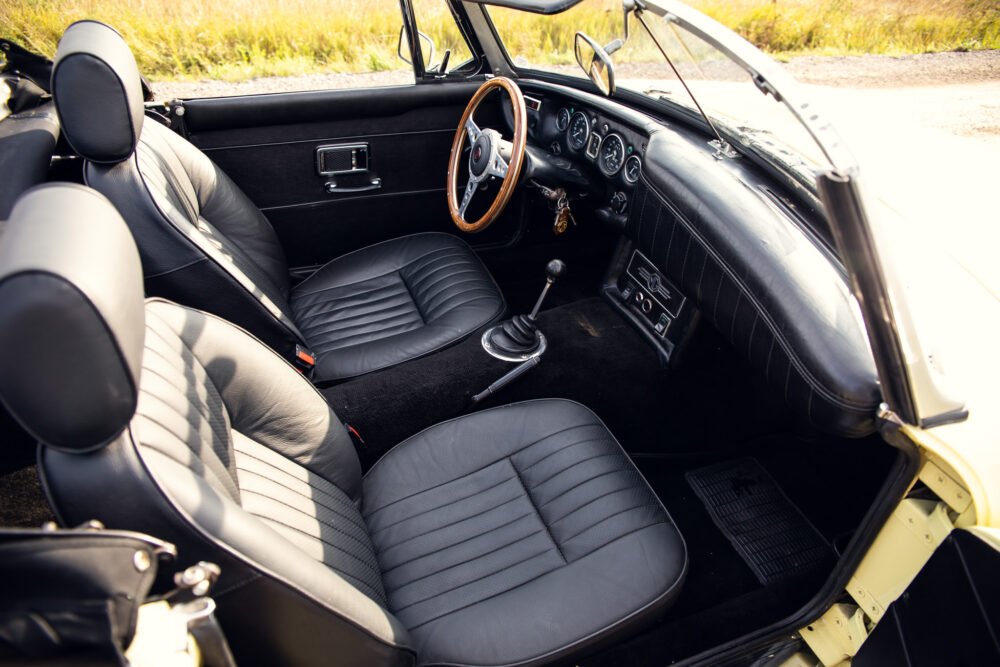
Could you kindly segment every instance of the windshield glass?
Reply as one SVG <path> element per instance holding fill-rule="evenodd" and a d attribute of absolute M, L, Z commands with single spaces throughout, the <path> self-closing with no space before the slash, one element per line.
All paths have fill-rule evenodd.
<path fill-rule="evenodd" d="M 828 165 L 819 146 L 786 106 L 760 91 L 745 70 L 712 45 L 674 23 L 651 12 L 644 12 L 642 22 L 631 18 L 629 38 L 623 47 L 612 54 L 617 87 L 640 93 L 658 101 L 676 104 L 698 112 L 695 105 L 660 51 L 662 47 L 706 113 L 731 140 L 769 155 L 809 184 L 814 182 L 814 170 Z M 514 66 L 520 69 L 538 70 L 583 79 L 587 77 L 574 60 L 573 42 L 576 31 L 584 32 L 603 45 L 624 35 L 621 0 L 586 0 L 561 14 L 547 16 L 490 6 L 489 14 Z"/>

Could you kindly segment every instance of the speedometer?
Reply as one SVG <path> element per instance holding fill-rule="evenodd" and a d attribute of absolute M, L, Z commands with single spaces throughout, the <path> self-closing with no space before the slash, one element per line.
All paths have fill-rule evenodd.
<path fill-rule="evenodd" d="M 613 133 L 605 138 L 602 145 L 598 162 L 598 166 L 602 173 L 607 176 L 613 176 L 621 169 L 626 157 L 626 150 L 625 143 L 620 135 Z"/>
<path fill-rule="evenodd" d="M 581 150 L 585 147 L 591 131 L 590 122 L 585 114 L 578 111 L 571 118 L 567 132 L 567 140 L 571 148 L 575 150 Z"/>

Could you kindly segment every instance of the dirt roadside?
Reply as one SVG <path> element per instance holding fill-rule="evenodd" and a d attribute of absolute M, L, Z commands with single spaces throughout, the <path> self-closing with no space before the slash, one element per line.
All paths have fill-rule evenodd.
<path fill-rule="evenodd" d="M 989 51 L 953 52 L 899 56 L 853 56 L 833 57 L 807 56 L 790 59 L 784 66 L 802 83 L 838 87 L 865 88 L 889 88 L 977 83 L 989 81 L 1000 81 L 1000 50 Z M 154 82 L 153 88 L 158 99 L 225 96 L 290 91 L 406 84 L 413 81 L 410 71 L 400 70 L 363 74 L 318 74 L 288 77 L 261 78 L 237 83 L 204 80 L 194 81 Z M 646 78 L 663 66 L 655 64 L 625 67 L 621 73 L 624 78 Z"/>

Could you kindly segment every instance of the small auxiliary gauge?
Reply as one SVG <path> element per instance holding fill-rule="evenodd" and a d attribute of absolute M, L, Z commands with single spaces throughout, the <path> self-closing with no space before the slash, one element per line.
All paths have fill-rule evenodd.
<path fill-rule="evenodd" d="M 565 131 L 569 127 L 571 114 L 567 108 L 563 107 L 557 112 L 556 121 L 556 126 L 559 131 Z"/>
<path fill-rule="evenodd" d="M 638 181 L 641 171 L 641 159 L 636 155 L 630 155 L 624 163 L 623 175 L 626 182 L 633 184 Z"/>
<path fill-rule="evenodd" d="M 577 112 L 571 116 L 567 132 L 567 139 L 570 146 L 573 150 L 579 151 L 584 149 L 590 136 L 591 130 L 591 125 L 589 120 L 585 114 L 581 112 Z"/>

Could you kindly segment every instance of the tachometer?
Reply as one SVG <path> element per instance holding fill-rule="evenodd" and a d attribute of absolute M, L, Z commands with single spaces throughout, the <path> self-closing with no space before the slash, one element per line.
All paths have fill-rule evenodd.
<path fill-rule="evenodd" d="M 603 141 L 598 162 L 598 166 L 602 173 L 607 176 L 613 176 L 622 168 L 626 155 L 626 148 L 625 143 L 620 135 L 613 133 L 607 136 Z"/>
<path fill-rule="evenodd" d="M 559 131 L 566 131 L 569 126 L 571 116 L 570 111 L 564 107 L 559 109 L 556 118 L 556 126 Z"/>
<path fill-rule="evenodd" d="M 577 112 L 572 115 L 568 128 L 567 139 L 570 147 L 575 150 L 583 150 L 589 137 L 591 129 L 589 120 L 585 114 L 581 112 Z"/>
<path fill-rule="evenodd" d="M 641 161 L 639 157 L 635 155 L 631 155 L 625 162 L 624 167 L 624 177 L 627 183 L 633 184 L 638 181 L 641 171 Z"/>

